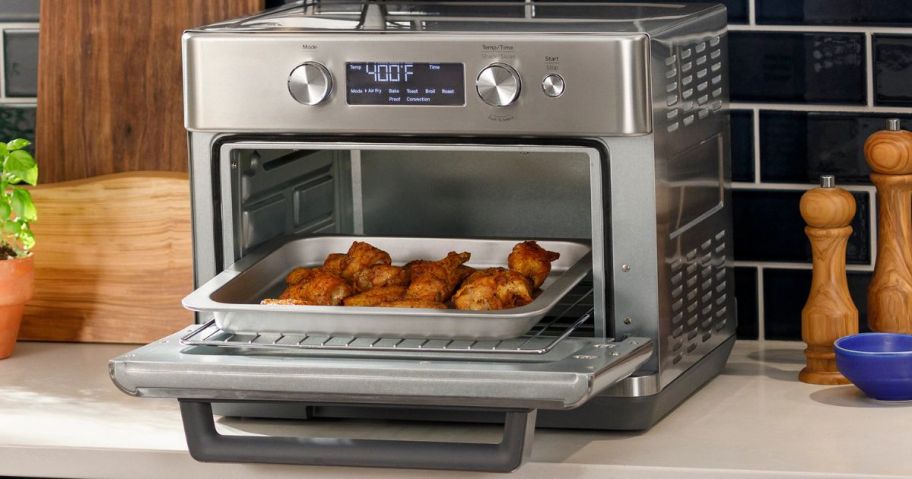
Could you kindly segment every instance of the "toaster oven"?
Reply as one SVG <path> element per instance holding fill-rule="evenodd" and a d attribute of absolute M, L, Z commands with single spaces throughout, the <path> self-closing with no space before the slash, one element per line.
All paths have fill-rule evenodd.
<path fill-rule="evenodd" d="M 508 471 L 522 463 L 537 427 L 638 430 L 648 428 L 722 370 L 733 344 L 736 319 L 732 268 L 726 14 L 723 6 L 691 4 L 304 2 L 249 17 L 190 30 L 183 35 L 185 125 L 189 133 L 196 289 L 183 303 L 198 313 L 196 325 L 110 361 L 110 375 L 121 390 L 134 396 L 178 398 L 191 455 L 203 461 L 373 466 Z M 474 253 L 469 266 L 495 266 L 517 241 L 533 240 L 562 253 L 538 299 L 525 307 L 485 312 L 258 304 L 281 288 L 281 278 L 295 266 L 319 264 L 327 253 L 343 250 L 356 239 L 390 250 L 395 262 L 465 250 Z M 277 418 L 362 417 L 503 423 L 502 442 L 479 444 L 312 438 L 228 436 L 216 431 L 212 414 Z"/>

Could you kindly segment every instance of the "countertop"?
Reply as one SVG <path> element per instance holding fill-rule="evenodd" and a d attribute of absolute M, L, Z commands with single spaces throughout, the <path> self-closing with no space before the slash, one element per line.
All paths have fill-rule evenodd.
<path fill-rule="evenodd" d="M 868 399 L 852 386 L 821 387 L 802 384 L 796 379 L 803 362 L 802 343 L 739 341 L 725 371 L 649 431 L 638 433 L 575 431 L 538 429 L 531 460 L 512 474 L 523 478 L 619 478 L 840 477 L 912 477 L 912 402 L 890 403 Z M 202 464 L 188 456 L 176 400 L 134 399 L 117 390 L 107 376 L 107 361 L 134 346 L 86 344 L 20 343 L 13 357 L 0 362 L 0 476 L 92 478 L 142 478 L 181 477 L 197 479 L 270 478 L 381 478 L 506 477 L 500 474 L 238 464 Z M 408 424 L 379 421 L 326 421 L 293 423 L 219 418 L 219 431 L 243 434 L 271 433 L 408 439 L 461 440 L 495 440 L 500 432 L 498 427 L 471 425 Z"/>

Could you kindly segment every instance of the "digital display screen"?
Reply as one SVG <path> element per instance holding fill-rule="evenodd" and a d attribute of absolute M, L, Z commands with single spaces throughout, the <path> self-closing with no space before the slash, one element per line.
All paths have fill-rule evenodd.
<path fill-rule="evenodd" d="M 462 106 L 465 102 L 464 77 L 463 65 L 459 63 L 415 63 L 393 62 L 351 62 L 346 64 L 347 103 L 351 105 L 397 105 Z"/>

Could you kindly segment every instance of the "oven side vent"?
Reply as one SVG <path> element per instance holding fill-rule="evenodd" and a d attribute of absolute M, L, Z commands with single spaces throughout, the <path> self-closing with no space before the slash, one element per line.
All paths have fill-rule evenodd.
<path fill-rule="evenodd" d="M 691 43 L 678 45 L 665 60 L 666 95 L 667 117 L 668 123 L 666 127 L 669 133 L 682 130 L 706 118 L 712 113 L 722 111 L 724 87 L 723 76 L 724 71 L 721 36 L 716 35 Z"/>
<path fill-rule="evenodd" d="M 670 346 L 673 357 L 672 364 L 677 364 L 702 344 L 710 340 L 716 332 L 723 330 L 727 323 L 727 276 L 725 259 L 726 245 L 726 232 L 723 230 L 708 238 L 682 256 L 675 259 L 671 266 L 672 312 Z"/>

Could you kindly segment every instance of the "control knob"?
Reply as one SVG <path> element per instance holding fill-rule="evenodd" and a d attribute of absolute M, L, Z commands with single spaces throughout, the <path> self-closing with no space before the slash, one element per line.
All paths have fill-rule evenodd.
<path fill-rule="evenodd" d="M 484 102 L 490 105 L 500 107 L 510 105 L 518 98 L 521 88 L 521 81 L 518 73 L 511 66 L 501 63 L 494 63 L 484 68 L 479 74 L 476 80 L 476 89 L 479 96 Z"/>
<path fill-rule="evenodd" d="M 288 89 L 293 98 L 300 103 L 306 105 L 317 105 L 323 101 L 328 97 L 332 90 L 333 83 L 331 74 L 322 64 L 315 62 L 306 62 L 293 69 L 288 78 Z"/>

